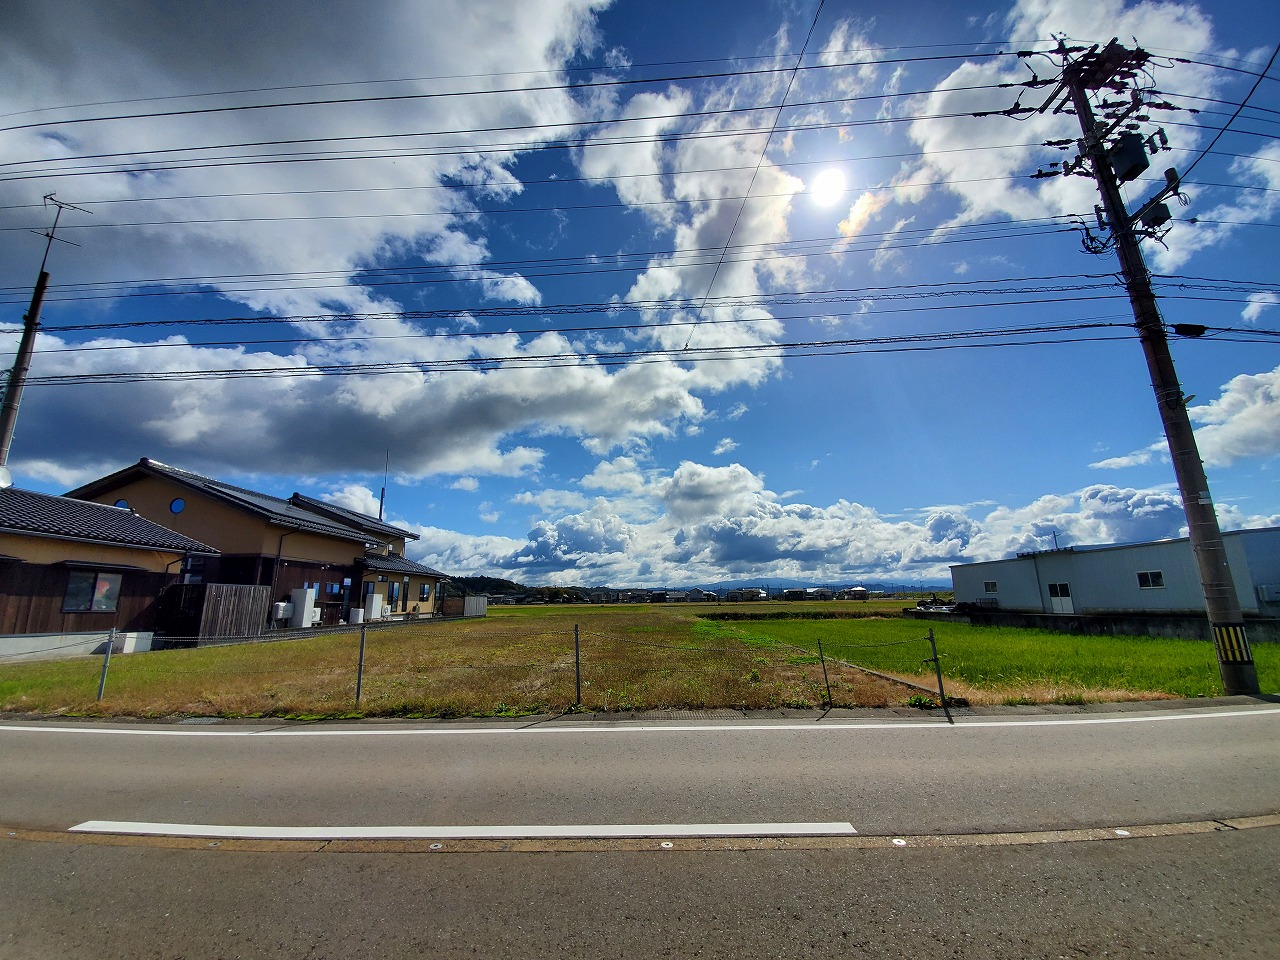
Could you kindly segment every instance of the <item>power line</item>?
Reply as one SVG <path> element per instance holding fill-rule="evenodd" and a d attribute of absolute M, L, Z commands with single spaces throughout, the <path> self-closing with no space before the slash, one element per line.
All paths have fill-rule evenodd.
<path fill-rule="evenodd" d="M 868 347 L 878 352 L 902 352 L 961 341 L 989 342 L 999 346 L 1018 345 L 1019 338 L 1055 337 L 1062 334 L 1130 327 L 1123 323 L 1074 323 L 1058 325 L 985 329 L 883 337 L 709 346 L 688 349 L 668 347 L 622 350 L 567 352 L 348 364 L 329 364 L 301 367 L 295 365 L 267 367 L 52 374 L 30 378 L 28 384 L 56 385 L 277 378 L 470 372 L 598 363 L 605 365 L 661 360 L 695 363 L 719 359 L 782 358 L 789 356 L 818 356 L 832 350 L 842 352 Z M 1133 333 L 1128 332 L 1121 338 L 1071 338 L 1070 343 L 1085 339 L 1130 339 Z"/>
<path fill-rule="evenodd" d="M 1077 230 L 1066 218 L 1047 218 L 1040 225 L 1009 227 L 1000 223 L 960 228 L 968 232 L 963 236 L 939 237 L 924 229 L 861 235 L 837 253 L 842 256 L 866 253 L 878 250 L 896 250 L 1058 235 Z M 471 283 L 511 278 L 514 273 L 526 279 L 545 279 L 553 277 L 580 276 L 596 277 L 607 273 L 633 273 L 651 269 L 676 270 L 705 266 L 709 261 L 696 258 L 667 263 L 634 263 L 603 267 L 593 264 L 589 270 L 571 271 L 538 271 L 514 268 L 509 264 L 477 265 L 460 269 L 493 270 L 492 275 L 420 276 L 422 270 L 438 271 L 443 268 L 403 268 L 412 276 L 388 278 L 384 272 L 379 279 L 369 279 L 360 285 L 373 289 L 395 287 Z M 230 286 L 214 278 L 185 281 L 194 286 L 211 286 L 206 292 L 176 289 L 113 291 L 79 296 L 63 295 L 50 297 L 50 301 L 63 302 L 134 299 L 153 299 L 161 297 L 224 296 L 239 293 L 345 288 L 350 285 L 344 277 L 336 276 L 332 282 L 303 283 L 291 282 L 286 285 Z M 809 250 L 790 249 L 771 254 L 737 257 L 733 262 L 752 263 L 833 255 L 831 249 Z M 138 284 L 158 283 L 162 281 L 132 281 Z M 513 271 L 504 275 L 498 269 Z"/>
<path fill-rule="evenodd" d="M 1223 126 L 1217 132 L 1211 141 L 1181 174 L 1181 178 L 1185 183 L 1193 170 L 1213 148 L 1243 110 L 1274 62 L 1280 51 L 1280 45 L 1278 45 L 1260 74 L 1240 105 Z"/>
<path fill-rule="evenodd" d="M 689 141 L 765 136 L 772 127 L 740 127 L 734 128 L 663 133 L 650 136 L 570 137 L 539 142 L 502 141 L 434 146 L 411 146 L 378 152 L 316 151 L 301 153 L 232 155 L 228 157 L 191 158 L 182 162 L 146 161 L 133 165 L 101 164 L 67 168 L 54 167 L 15 173 L 0 174 L 0 183 L 19 182 L 26 180 L 120 174 L 134 174 L 282 164 L 321 163 L 436 157 L 486 157 L 494 153 L 530 153 L 613 146 L 679 143 Z M 920 121 L 969 118 L 970 112 L 801 123 L 778 127 L 779 132 L 795 133 L 908 123 Z M 405 136 L 433 137 L 488 132 L 516 132 L 540 128 L 530 124 L 435 133 L 418 133 Z M 592 126 L 592 120 L 575 123 L 549 124 L 541 127 Z M 771 107 L 744 108 L 741 112 L 757 112 Z M 360 140 L 389 139 L 389 136 L 355 138 Z"/>
<path fill-rule="evenodd" d="M 667 75 L 656 77 L 616 79 L 472 90 L 436 91 L 354 97 L 340 97 L 253 104 L 246 104 L 97 116 L 86 116 L 13 125 L 0 127 L 0 133 L 65 125 L 256 111 L 313 106 L 369 105 L 376 103 L 416 101 L 508 94 L 526 94 L 544 92 L 567 92 L 603 88 L 723 79 L 741 80 L 748 77 L 800 71 L 816 71 L 847 67 L 861 67 L 977 59 L 991 59 L 1015 56 L 1008 52 L 961 55 L 887 58 L 878 60 L 857 60 L 832 64 L 798 65 L 794 67 L 725 71 L 712 73 Z"/>

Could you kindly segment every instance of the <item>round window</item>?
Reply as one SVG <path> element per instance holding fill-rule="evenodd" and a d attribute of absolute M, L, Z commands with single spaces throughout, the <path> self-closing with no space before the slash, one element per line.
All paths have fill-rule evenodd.
<path fill-rule="evenodd" d="M 170 511 L 175 514 L 181 513 L 185 508 L 185 502 L 183 498 L 176 498 L 170 503 L 169 507 Z"/>
<path fill-rule="evenodd" d="M 127 500 L 123 499 L 118 499 L 114 505 L 119 508 L 128 509 L 129 507 Z"/>

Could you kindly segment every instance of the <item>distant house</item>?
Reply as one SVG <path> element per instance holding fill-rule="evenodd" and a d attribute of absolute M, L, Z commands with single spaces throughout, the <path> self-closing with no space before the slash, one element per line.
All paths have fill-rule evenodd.
<path fill-rule="evenodd" d="M 869 598 L 869 590 L 865 587 L 858 586 L 843 589 L 837 593 L 836 598 L 840 600 L 846 600 L 867 601 Z"/>
<path fill-rule="evenodd" d="M 951 566 L 955 600 L 959 608 L 1060 617 L 1117 618 L 1184 618 L 1195 621 L 1205 621 L 1206 605 L 1192 548 L 1187 538 L 1133 544 L 1081 546 L 1021 554 L 1009 559 Z M 1236 597 L 1246 618 L 1271 621 L 1280 616 L 1280 527 L 1223 532 L 1222 538 L 1231 570 Z"/>
<path fill-rule="evenodd" d="M 332 624 L 357 618 L 407 614 L 434 615 L 439 611 L 439 584 L 448 576 L 404 557 L 406 542 L 416 535 L 366 515 L 296 493 L 287 500 L 239 487 L 145 458 L 133 465 L 71 491 L 67 496 L 123 507 L 217 547 L 219 554 L 191 567 L 184 579 L 186 583 L 265 585 L 271 605 L 292 601 L 296 591 L 308 591 L 319 623 Z"/>
<path fill-rule="evenodd" d="M 217 551 L 205 542 L 163 526 L 124 508 L 11 488 L 0 489 L 0 635 L 64 635 L 104 633 L 112 629 L 133 634 L 148 634 L 142 645 L 147 645 L 156 624 L 158 598 L 165 587 L 178 582 L 192 570 L 217 559 Z"/>
<path fill-rule="evenodd" d="M 821 587 L 814 588 L 790 588 L 783 590 L 782 599 L 786 601 L 822 601 L 834 599 L 835 595 L 831 588 Z"/>

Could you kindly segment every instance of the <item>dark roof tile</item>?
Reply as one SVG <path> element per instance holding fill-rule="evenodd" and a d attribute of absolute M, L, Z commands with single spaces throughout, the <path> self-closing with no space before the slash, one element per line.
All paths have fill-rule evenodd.
<path fill-rule="evenodd" d="M 382 555 L 370 553 L 365 553 L 364 564 L 366 568 L 375 571 L 437 577 L 444 579 L 449 579 L 446 574 L 397 555 Z"/>
<path fill-rule="evenodd" d="M 218 554 L 214 548 L 141 517 L 126 509 L 59 496 L 49 495 L 12 487 L 0 490 L 0 531 L 164 550 L 187 553 Z"/>

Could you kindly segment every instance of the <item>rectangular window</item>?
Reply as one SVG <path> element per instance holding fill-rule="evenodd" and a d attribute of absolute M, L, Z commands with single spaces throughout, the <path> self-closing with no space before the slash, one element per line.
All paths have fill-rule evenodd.
<path fill-rule="evenodd" d="M 325 595 L 328 600 L 332 601 L 340 599 L 343 593 L 343 589 L 341 584 L 332 582 L 325 585 Z"/>
<path fill-rule="evenodd" d="M 1138 584 L 1141 589 L 1160 589 L 1165 587 L 1162 571 L 1143 571 L 1137 573 Z"/>
<path fill-rule="evenodd" d="M 122 578 L 122 574 L 91 571 L 74 570 L 69 573 L 68 584 L 62 608 L 62 612 L 113 612 L 117 611 Z"/>
<path fill-rule="evenodd" d="M 1050 583 L 1048 587 L 1050 598 L 1071 598 L 1070 587 L 1068 583 Z"/>
<path fill-rule="evenodd" d="M 431 584 L 428 582 L 424 582 L 420 584 L 419 601 L 429 601 L 431 596 Z"/>
<path fill-rule="evenodd" d="M 984 581 L 984 591 L 989 594 L 993 594 L 998 592 L 998 586 L 996 581 Z"/>

